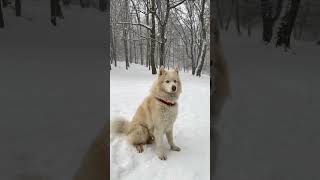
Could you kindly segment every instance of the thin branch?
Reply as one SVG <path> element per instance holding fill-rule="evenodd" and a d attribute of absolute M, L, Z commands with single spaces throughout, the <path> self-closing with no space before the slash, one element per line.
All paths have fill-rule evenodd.
<path fill-rule="evenodd" d="M 116 24 L 124 24 L 137 25 L 145 28 L 151 31 L 152 28 L 149 26 L 141 23 L 137 23 L 125 22 L 119 22 Z"/>
<path fill-rule="evenodd" d="M 174 5 L 170 6 L 170 9 L 174 8 L 185 2 L 187 0 L 182 0 L 182 1 Z"/>
<path fill-rule="evenodd" d="M 148 39 L 153 40 L 159 43 L 163 43 L 162 42 L 157 40 L 158 39 L 152 39 L 154 38 L 144 36 L 139 34 L 139 33 L 132 29 L 130 29 L 130 30 L 141 37 L 145 39 Z"/>

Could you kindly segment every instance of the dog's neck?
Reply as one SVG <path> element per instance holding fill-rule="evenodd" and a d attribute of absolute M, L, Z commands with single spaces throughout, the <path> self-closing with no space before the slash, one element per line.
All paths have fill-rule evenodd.
<path fill-rule="evenodd" d="M 156 99 L 162 103 L 167 105 L 170 106 L 175 106 L 177 103 L 174 101 L 169 101 L 164 99 L 160 97 L 157 97 L 156 95 L 155 99 Z"/>

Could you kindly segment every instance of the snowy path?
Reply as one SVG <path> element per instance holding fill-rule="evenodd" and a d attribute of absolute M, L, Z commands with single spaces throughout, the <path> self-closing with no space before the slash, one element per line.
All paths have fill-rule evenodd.
<path fill-rule="evenodd" d="M 169 151 L 169 146 L 164 138 L 166 144 L 168 148 L 168 157 L 167 161 L 160 161 L 155 154 L 153 145 L 148 145 L 143 154 L 138 154 L 134 148 L 128 144 L 124 136 L 118 137 L 111 137 L 110 156 L 111 180 L 134 180 L 136 179 L 147 180 L 151 179 L 156 180 L 174 180 L 178 179 L 189 180 L 208 180 L 210 175 L 209 169 L 210 157 L 210 139 L 209 134 L 210 116 L 209 111 L 210 107 L 209 90 L 209 79 L 206 75 L 199 79 L 199 78 L 181 72 L 183 90 L 179 102 L 179 113 L 174 130 L 174 137 L 176 144 L 182 148 L 182 152 L 177 152 Z M 124 67 L 118 68 L 112 67 L 111 73 L 110 106 L 111 108 L 110 113 L 111 117 L 119 116 L 123 116 L 130 120 L 136 109 L 148 92 L 155 76 L 151 76 L 149 71 L 144 67 L 133 65 L 126 73 Z"/>

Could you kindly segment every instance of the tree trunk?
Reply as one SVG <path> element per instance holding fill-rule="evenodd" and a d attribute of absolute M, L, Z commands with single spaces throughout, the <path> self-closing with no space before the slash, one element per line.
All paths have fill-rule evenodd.
<path fill-rule="evenodd" d="M 115 27 L 114 24 L 110 30 L 111 31 L 110 35 L 111 33 L 111 45 L 112 55 L 111 62 L 114 63 L 115 68 L 117 65 L 117 51 L 116 53 L 117 49 L 116 47 L 117 45 L 116 38 L 114 33 L 114 29 L 113 28 Z"/>
<path fill-rule="evenodd" d="M 129 66 L 128 47 L 128 28 L 127 24 L 124 24 L 123 27 L 123 42 L 125 53 L 125 60 L 126 64 L 126 68 L 127 70 Z M 124 13 L 125 19 L 126 23 L 128 20 L 128 11 L 129 7 L 128 0 L 125 0 L 124 6 L 124 10 L 125 14 Z"/>
<path fill-rule="evenodd" d="M 128 37 L 126 28 L 124 28 L 123 33 L 123 42 L 125 53 L 125 59 L 126 65 L 126 69 L 128 69 L 129 65 L 128 49 L 127 37 Z M 125 24 L 124 26 L 126 26 Z"/>
<path fill-rule="evenodd" d="M 290 0 L 287 5 L 288 6 L 286 11 L 283 17 L 282 16 L 280 27 L 278 32 L 278 36 L 276 44 L 276 46 L 283 46 L 286 48 L 290 48 L 290 39 L 293 27 L 294 27 L 295 22 L 299 8 L 300 4 L 300 0 Z"/>
<path fill-rule="evenodd" d="M 144 58 L 143 53 L 143 40 L 141 39 L 139 44 L 140 50 L 140 61 L 142 66 L 144 64 L 144 60 L 143 56 Z M 142 34 L 141 27 L 140 28 L 140 36 Z"/>
<path fill-rule="evenodd" d="M 16 16 L 20 17 L 21 15 L 21 0 L 15 0 L 15 6 L 16 12 Z"/>
<path fill-rule="evenodd" d="M 113 54 L 114 58 L 114 65 L 116 68 L 117 64 L 117 39 L 114 35 L 113 39 L 114 38 L 113 46 L 114 46 Z"/>
<path fill-rule="evenodd" d="M 50 4 L 51 16 L 51 22 L 54 26 L 58 25 L 56 23 L 56 9 L 57 5 L 55 4 L 57 4 L 57 0 L 50 0 Z"/>
<path fill-rule="evenodd" d="M 51 23 L 55 26 L 57 25 L 56 20 L 57 16 L 58 17 L 61 19 L 65 18 L 63 16 L 61 7 L 59 2 L 61 1 L 59 0 L 52 0 L 50 1 L 51 17 Z"/>
<path fill-rule="evenodd" d="M 193 27 L 191 27 L 191 40 L 190 49 L 191 63 L 192 75 L 196 74 L 195 73 L 196 68 L 194 56 L 194 48 L 193 50 L 194 42 Z"/>
<path fill-rule="evenodd" d="M 2 3 L 3 6 L 2 7 L 4 8 L 8 6 L 8 0 L 2 0 L 3 4 Z M 0 4 L 1 6 L 1 1 Z"/>
<path fill-rule="evenodd" d="M 57 5 L 56 3 L 57 7 L 56 10 L 57 10 L 56 14 L 60 19 L 64 19 L 64 18 L 62 10 L 60 3 L 60 0 L 57 0 Z"/>
<path fill-rule="evenodd" d="M 155 65 L 155 37 L 156 39 L 155 35 L 156 31 L 155 33 L 155 25 L 156 27 L 155 20 L 155 0 L 151 0 L 151 12 L 152 10 L 151 23 L 152 25 L 150 37 L 151 39 L 151 47 L 150 58 L 150 62 L 152 70 L 152 74 L 157 74 L 156 68 Z"/>
<path fill-rule="evenodd" d="M 174 54 L 175 56 L 174 47 L 175 43 L 174 41 L 172 47 L 172 51 L 173 65 L 173 69 L 175 66 L 175 58 Z"/>
<path fill-rule="evenodd" d="M 3 16 L 2 5 L 1 4 L 2 4 L 0 0 L 0 27 L 0 28 L 4 28 L 4 20 Z"/>
<path fill-rule="evenodd" d="M 239 0 L 237 0 L 235 1 L 236 5 L 235 3 L 235 8 L 236 14 L 235 12 L 236 20 L 236 26 L 238 34 L 239 35 L 241 35 L 240 19 L 240 13 Z"/>
<path fill-rule="evenodd" d="M 201 58 L 200 63 L 201 64 L 198 64 L 196 75 L 200 77 L 201 75 L 201 73 L 205 59 L 207 48 L 206 37 L 206 29 L 204 19 L 204 12 L 206 0 L 202 0 L 201 7 L 200 19 L 201 33 L 201 44 L 202 46 L 199 53 L 200 54 L 199 57 Z"/>
<path fill-rule="evenodd" d="M 165 34 L 165 27 L 161 26 L 159 27 L 160 29 L 160 35 L 161 41 L 159 50 L 160 64 L 158 65 L 163 66 L 164 66 L 165 54 L 165 47 L 166 43 Z"/>
<path fill-rule="evenodd" d="M 99 0 L 99 7 L 100 11 L 104 11 L 102 12 L 106 11 L 106 7 L 107 9 L 106 4 L 106 0 Z"/>
<path fill-rule="evenodd" d="M 150 55 L 149 51 L 150 47 L 150 40 L 148 39 L 146 39 L 147 46 L 146 49 L 146 66 L 149 67 L 149 70 L 150 70 L 150 66 L 149 66 L 150 62 L 149 64 L 150 60 Z M 149 14 L 146 14 L 146 25 L 150 26 L 149 25 Z"/>
<path fill-rule="evenodd" d="M 207 46 L 206 42 L 204 42 L 203 49 L 201 53 L 201 59 L 200 63 L 197 68 L 196 76 L 200 76 L 199 77 L 201 76 L 201 71 L 202 71 L 205 60 L 207 50 Z"/>
<path fill-rule="evenodd" d="M 271 40 L 273 35 L 273 31 L 275 22 L 279 17 L 281 12 L 283 0 L 279 0 L 277 4 L 275 16 L 272 16 L 273 9 L 272 4 L 270 0 L 261 0 L 261 14 L 263 22 L 263 29 L 262 38 L 264 42 L 269 43 Z"/>
<path fill-rule="evenodd" d="M 133 46 L 134 54 L 135 64 L 137 64 L 137 60 L 136 51 L 136 43 L 137 42 L 133 41 Z"/>
<path fill-rule="evenodd" d="M 191 61 L 192 75 L 194 75 L 196 70 L 196 68 L 194 56 L 194 51 L 193 46 L 190 46 Z M 192 43 L 190 44 L 193 44 L 193 40 L 192 38 Z"/>
<path fill-rule="evenodd" d="M 132 45 L 133 41 L 132 43 L 132 34 L 129 30 L 129 62 L 132 63 L 133 62 L 133 58 Z"/>

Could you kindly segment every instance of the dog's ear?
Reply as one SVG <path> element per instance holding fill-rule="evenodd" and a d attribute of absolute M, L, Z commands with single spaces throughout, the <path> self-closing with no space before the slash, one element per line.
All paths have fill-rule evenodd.
<path fill-rule="evenodd" d="M 178 67 L 174 67 L 176 68 L 174 69 L 177 73 L 178 74 L 179 74 L 179 70 Z"/>
<path fill-rule="evenodd" d="M 159 70 L 159 76 L 160 76 L 164 74 L 165 74 L 166 71 L 164 67 L 165 66 L 161 66 Z"/>

